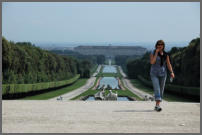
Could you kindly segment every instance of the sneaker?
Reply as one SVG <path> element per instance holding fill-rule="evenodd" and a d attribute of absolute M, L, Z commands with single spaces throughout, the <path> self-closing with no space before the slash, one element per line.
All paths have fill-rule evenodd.
<path fill-rule="evenodd" d="M 155 106 L 155 110 L 159 112 L 163 109 L 159 106 Z"/>

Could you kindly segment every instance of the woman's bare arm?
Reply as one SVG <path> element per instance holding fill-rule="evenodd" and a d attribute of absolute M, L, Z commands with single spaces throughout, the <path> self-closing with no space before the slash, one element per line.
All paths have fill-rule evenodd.
<path fill-rule="evenodd" d="M 167 66 L 171 74 L 171 78 L 172 76 L 174 79 L 175 76 L 173 71 L 172 66 L 170 62 L 170 61 L 168 54 L 166 60 Z"/>
<path fill-rule="evenodd" d="M 172 68 L 168 54 L 166 60 L 167 66 L 168 68 L 171 73 L 173 72 Z"/>

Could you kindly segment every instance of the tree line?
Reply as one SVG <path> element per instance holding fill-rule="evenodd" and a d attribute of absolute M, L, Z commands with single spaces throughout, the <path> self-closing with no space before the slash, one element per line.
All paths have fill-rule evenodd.
<path fill-rule="evenodd" d="M 175 79 L 173 80 L 173 84 L 185 86 L 200 87 L 200 38 L 196 38 L 191 41 L 187 47 L 174 47 L 168 52 L 175 75 Z M 146 52 L 141 58 L 128 61 L 126 65 L 127 73 L 129 78 L 133 79 L 138 77 L 138 75 L 142 75 L 145 79 L 150 80 L 150 76 L 149 74 L 151 65 L 150 62 L 150 53 L 152 52 Z"/>
<path fill-rule="evenodd" d="M 129 61 L 137 59 L 141 57 L 140 55 L 130 55 L 132 56 L 126 55 L 116 55 L 114 59 L 116 64 L 122 67 L 123 71 L 126 72 L 127 72 L 126 66 Z"/>
<path fill-rule="evenodd" d="M 52 52 L 47 51 L 35 46 L 36 45 L 29 43 L 31 42 L 19 42 L 15 43 L 11 41 L 9 41 L 5 38 L 3 36 L 2 41 L 2 76 L 3 84 L 19 84 L 36 83 L 43 82 L 58 81 L 65 80 L 69 79 L 73 77 L 77 74 L 80 74 L 80 77 L 85 78 L 91 77 L 90 76 L 90 70 L 96 62 L 95 62 L 91 59 L 85 58 L 81 59 L 71 56 L 58 55 Z"/>
<path fill-rule="evenodd" d="M 71 56 L 76 58 L 80 60 L 88 60 L 92 62 L 90 63 L 97 64 L 104 64 L 105 60 L 105 56 L 103 55 L 84 55 L 74 51 L 70 50 L 50 50 L 50 52 L 54 52 L 53 53 L 65 56 Z"/>

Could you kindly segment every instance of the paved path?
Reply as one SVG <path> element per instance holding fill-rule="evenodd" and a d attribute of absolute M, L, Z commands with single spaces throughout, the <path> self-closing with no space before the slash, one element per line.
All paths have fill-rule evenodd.
<path fill-rule="evenodd" d="M 86 91 L 91 87 L 93 86 L 96 79 L 96 77 L 90 77 L 92 78 L 88 79 L 87 83 L 83 86 L 77 89 L 62 95 L 61 95 L 63 99 L 63 100 L 67 101 L 65 100 L 69 100 L 81 94 Z M 57 100 L 58 97 L 54 97 L 56 98 L 54 98 L 48 100 Z"/>
<path fill-rule="evenodd" d="M 132 92 L 139 97 L 143 99 L 145 98 L 145 95 L 149 96 L 147 97 L 152 97 L 154 96 L 141 90 L 133 86 L 129 79 L 125 78 L 127 77 L 125 73 L 123 71 L 121 67 L 119 66 L 120 73 L 121 73 L 124 78 L 123 79 L 124 86 L 126 87 Z M 163 101 L 165 101 L 164 99 Z"/>
<path fill-rule="evenodd" d="M 92 76 L 94 77 L 100 72 L 101 66 L 102 65 L 98 65 L 98 67 L 96 71 Z"/>
<path fill-rule="evenodd" d="M 16 101 L 6 100 L 2 100 L 2 132 L 5 133 L 200 133 L 200 103 L 192 103 L 170 102 L 162 102 L 161 106 L 163 108 L 162 112 L 156 112 L 153 110 L 154 102 L 146 101 L 56 101 L 42 100 L 38 101 L 28 100 L 24 101 L 22 100 Z"/>
<path fill-rule="evenodd" d="M 86 91 L 93 86 L 96 79 L 96 77 L 93 77 L 97 75 L 97 73 L 99 73 L 101 66 L 102 65 L 99 65 L 96 71 L 91 78 L 88 79 L 87 83 L 83 86 L 77 89 L 62 95 L 61 95 L 64 101 L 65 100 L 69 100 L 77 96 Z M 52 100 L 57 100 L 58 97 L 54 97 L 56 98 L 49 99 Z"/>
<path fill-rule="evenodd" d="M 122 66 L 118 66 L 120 72 L 124 79 L 125 78 L 128 76 L 123 72 L 123 71 L 121 67 Z"/>

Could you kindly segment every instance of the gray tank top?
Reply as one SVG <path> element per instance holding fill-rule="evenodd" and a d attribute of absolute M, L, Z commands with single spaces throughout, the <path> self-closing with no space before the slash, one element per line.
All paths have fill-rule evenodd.
<path fill-rule="evenodd" d="M 167 75 L 167 70 L 166 61 L 164 61 L 162 66 L 160 65 L 161 63 L 161 58 L 158 56 L 157 55 L 156 62 L 155 64 L 152 64 L 150 71 L 150 75 L 153 74 L 157 76 L 158 76 L 162 77 Z M 151 54 L 154 55 L 154 53 Z"/>

